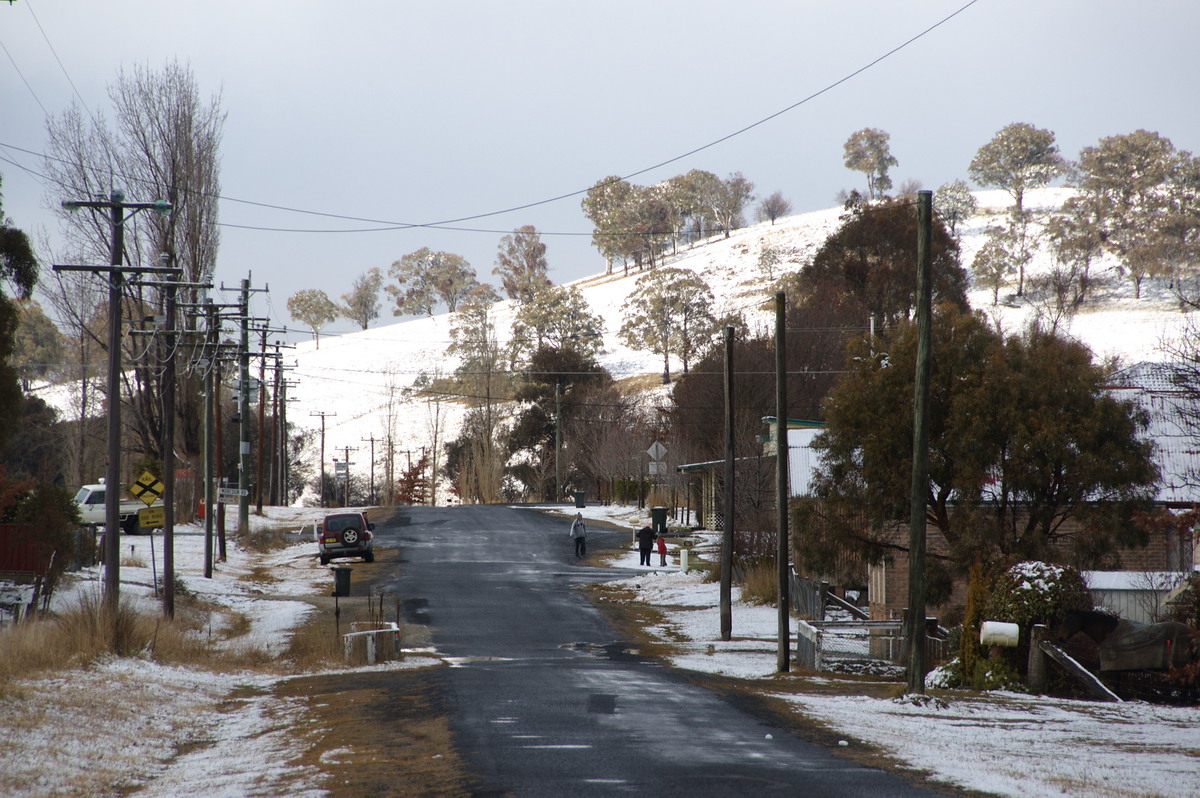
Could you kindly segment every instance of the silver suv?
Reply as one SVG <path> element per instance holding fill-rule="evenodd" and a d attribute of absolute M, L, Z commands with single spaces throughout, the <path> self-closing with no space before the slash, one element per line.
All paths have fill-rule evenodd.
<path fill-rule="evenodd" d="M 322 565 L 327 565 L 332 559 L 359 556 L 369 563 L 374 561 L 372 529 L 376 526 L 367 520 L 366 514 L 362 512 L 346 512 L 326 516 L 317 532 L 319 558 Z"/>

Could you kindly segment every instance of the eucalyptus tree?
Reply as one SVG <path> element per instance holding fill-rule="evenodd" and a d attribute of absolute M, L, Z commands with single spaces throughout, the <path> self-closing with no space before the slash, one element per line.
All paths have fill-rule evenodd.
<path fill-rule="evenodd" d="M 851 134 L 843 146 L 844 152 L 843 160 L 846 167 L 854 171 L 862 172 L 867 176 L 868 191 L 867 198 L 871 200 L 881 198 L 893 184 L 888 174 L 891 167 L 898 166 L 898 160 L 890 153 L 890 134 L 878 128 L 864 128 Z"/>
<path fill-rule="evenodd" d="M 551 284 L 548 275 L 548 262 L 546 256 L 546 247 L 534 226 L 526 224 L 501 239 L 492 274 L 500 277 L 503 290 L 509 299 L 523 301 L 539 290 Z"/>
<path fill-rule="evenodd" d="M 693 271 L 677 268 L 660 268 L 640 277 L 622 309 L 623 323 L 617 335 L 631 348 L 649 351 L 663 357 L 663 383 L 670 383 L 670 356 L 675 355 L 683 361 L 683 370 L 686 375 L 691 361 L 709 346 L 720 326 L 712 311 L 714 299 L 708 284 Z"/>

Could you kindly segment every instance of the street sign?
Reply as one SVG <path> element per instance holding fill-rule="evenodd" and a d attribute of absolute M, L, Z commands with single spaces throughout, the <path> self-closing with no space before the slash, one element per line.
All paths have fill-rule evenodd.
<path fill-rule="evenodd" d="M 148 507 L 139 511 L 139 527 L 143 529 L 149 529 L 161 527 L 165 526 L 165 509 L 162 505 L 157 507 Z"/>
<path fill-rule="evenodd" d="M 221 498 L 231 497 L 235 498 L 249 495 L 249 491 L 245 489 L 227 488 L 221 487 L 218 492 Z"/>
<path fill-rule="evenodd" d="M 646 451 L 652 460 L 657 461 L 661 461 L 667 452 L 666 447 L 656 440 Z"/>
<path fill-rule="evenodd" d="M 161 498 L 165 488 L 164 483 L 147 470 L 130 487 L 130 493 L 136 498 L 142 501 L 148 507 Z"/>

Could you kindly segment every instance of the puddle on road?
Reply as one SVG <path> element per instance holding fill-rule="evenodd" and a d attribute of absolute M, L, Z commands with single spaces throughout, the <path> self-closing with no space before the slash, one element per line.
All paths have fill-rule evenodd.
<path fill-rule="evenodd" d="M 640 650 L 636 648 L 631 648 L 621 642 L 614 642 L 606 644 L 600 644 L 585 642 L 574 642 L 576 643 L 565 644 L 559 647 L 564 649 L 603 658 L 614 661 L 632 661 L 641 659 Z"/>

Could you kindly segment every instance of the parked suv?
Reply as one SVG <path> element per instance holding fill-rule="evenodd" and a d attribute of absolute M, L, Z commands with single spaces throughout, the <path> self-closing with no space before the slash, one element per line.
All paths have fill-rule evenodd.
<path fill-rule="evenodd" d="M 319 558 L 322 565 L 326 565 L 333 559 L 337 558 L 361 556 L 368 563 L 374 561 L 372 529 L 376 526 L 367 520 L 366 514 L 361 512 L 346 512 L 326 516 L 317 532 Z"/>

